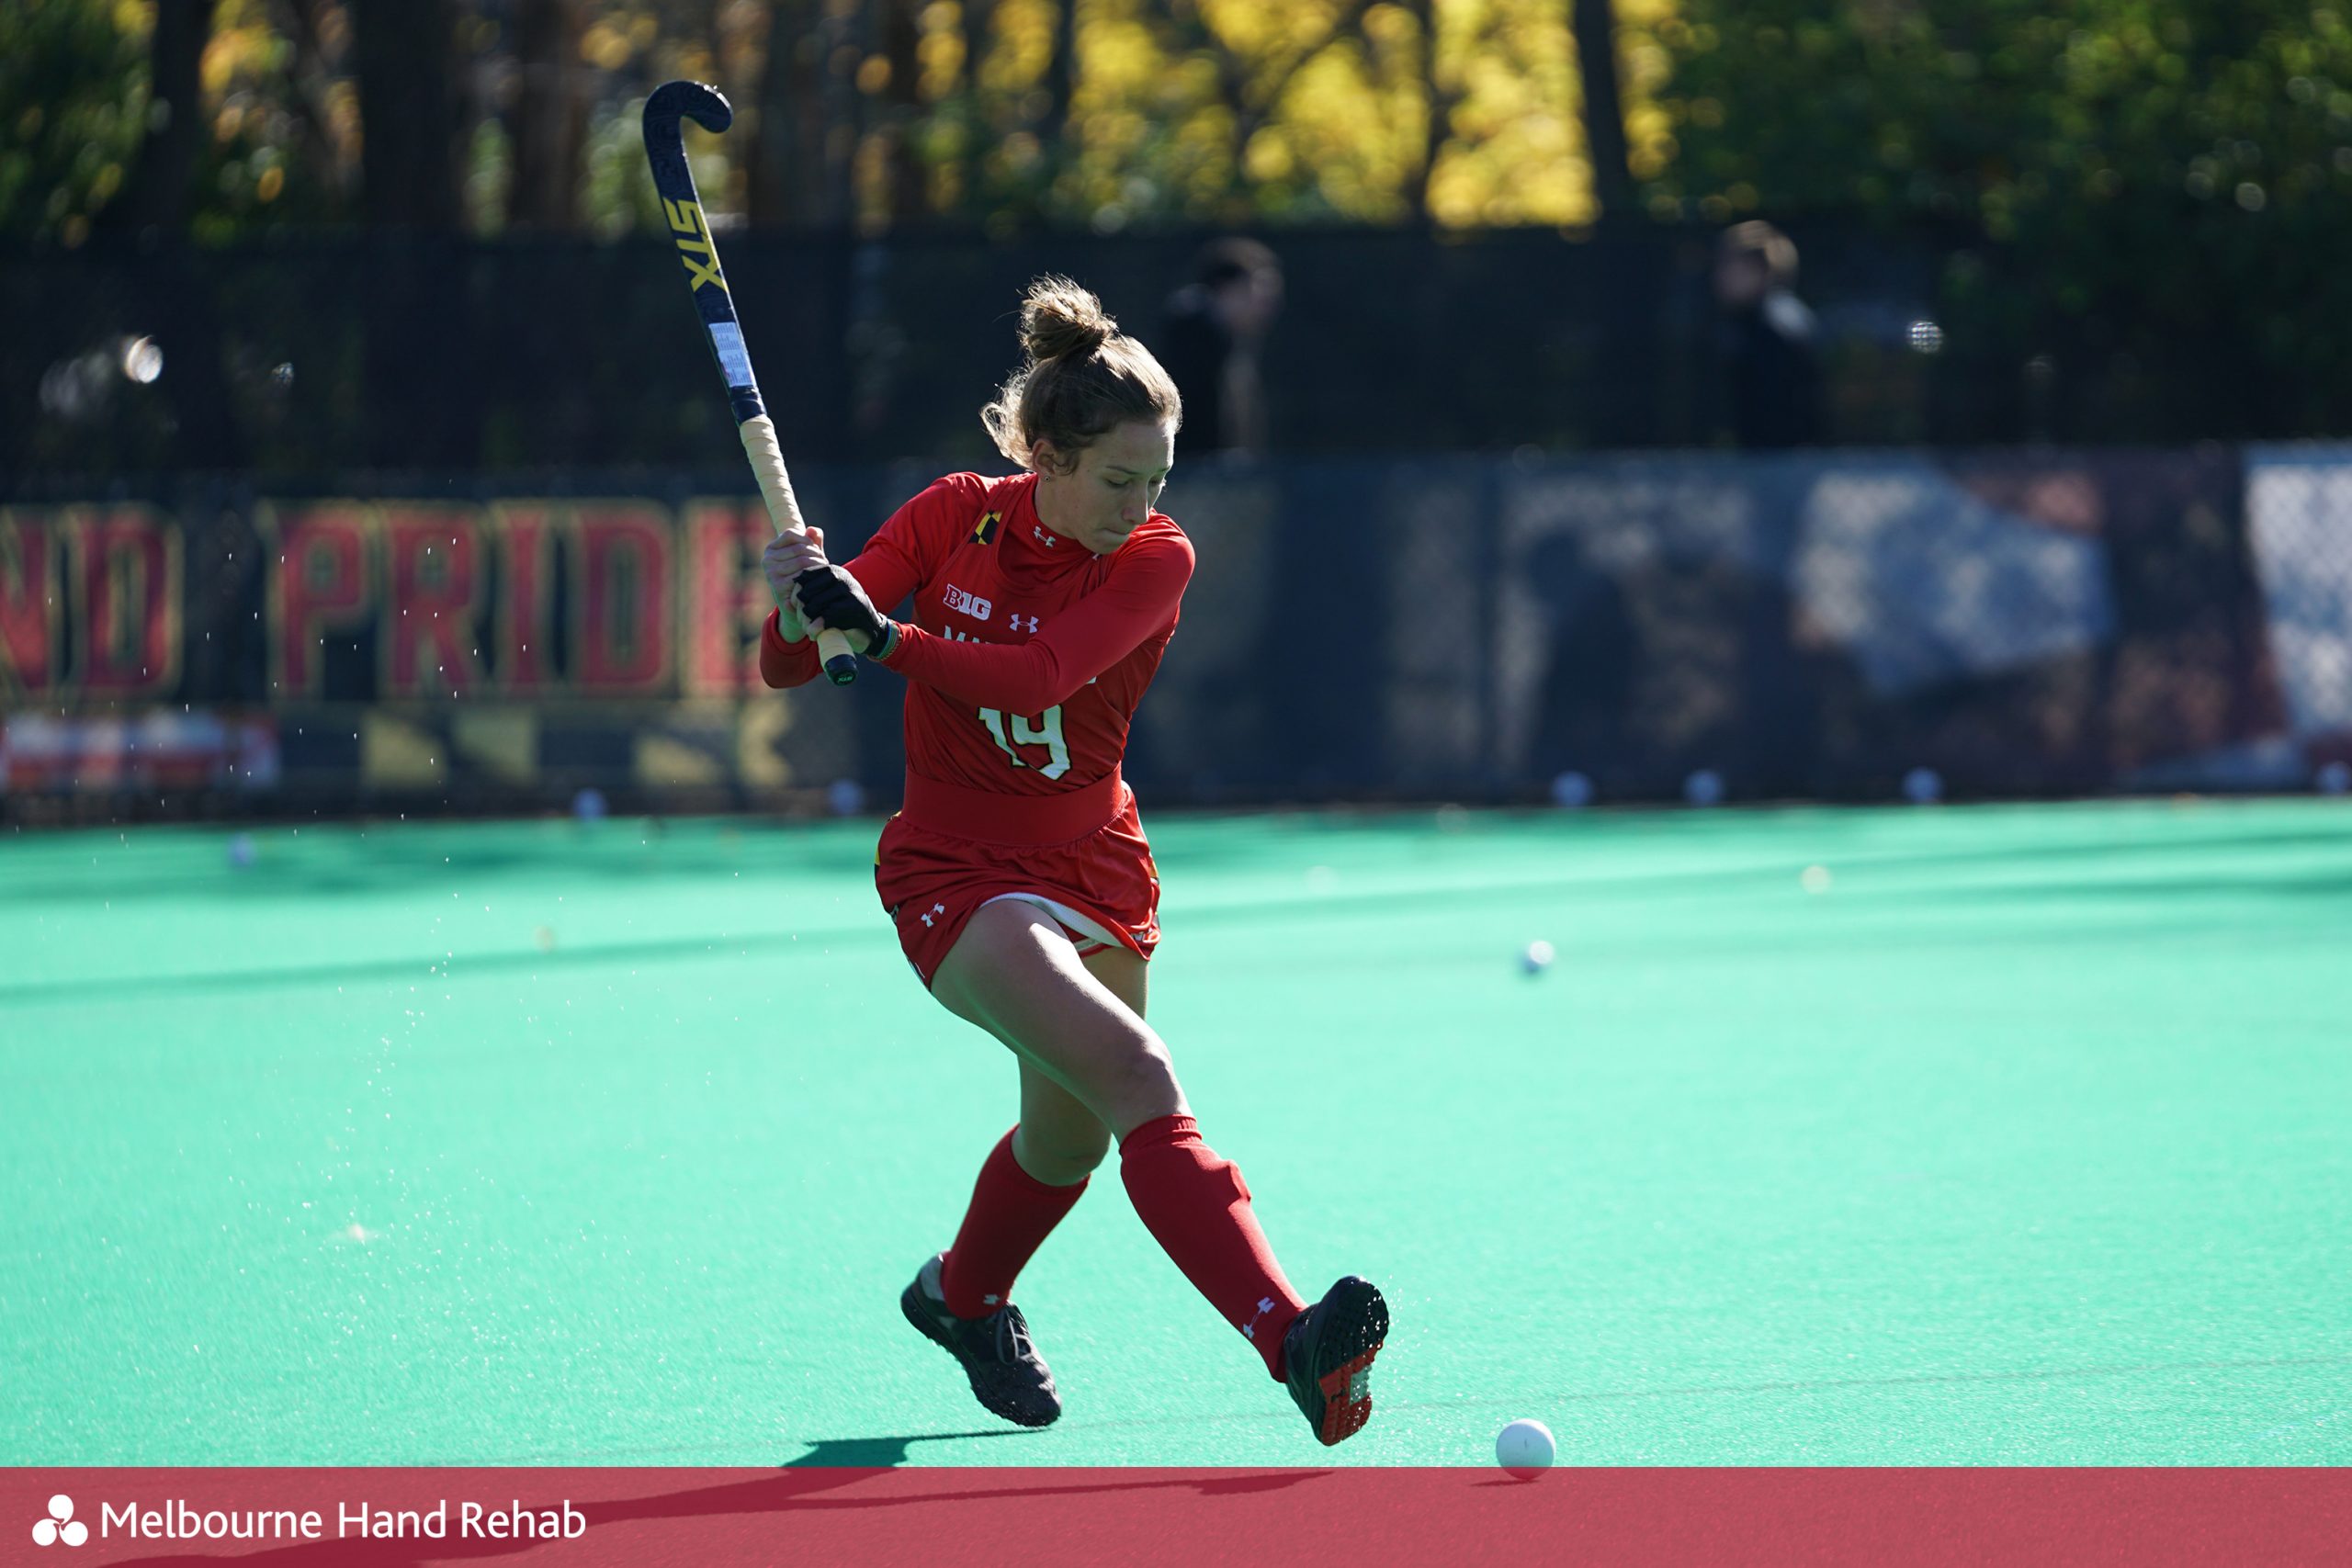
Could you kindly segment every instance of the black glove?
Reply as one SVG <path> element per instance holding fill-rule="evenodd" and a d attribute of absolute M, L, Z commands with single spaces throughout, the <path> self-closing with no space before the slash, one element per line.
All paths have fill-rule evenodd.
<path fill-rule="evenodd" d="M 827 628 L 848 634 L 861 634 L 866 639 L 869 652 L 883 646 L 890 623 L 876 611 L 858 581 L 842 566 L 831 565 L 801 573 L 794 581 L 804 621 L 821 621 Z"/>

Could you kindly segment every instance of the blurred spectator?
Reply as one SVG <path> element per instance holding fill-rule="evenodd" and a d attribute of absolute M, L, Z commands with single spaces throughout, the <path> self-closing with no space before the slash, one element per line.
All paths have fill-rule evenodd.
<path fill-rule="evenodd" d="M 1540 690 L 1531 758 L 1536 777 L 1548 777 L 1574 768 L 1612 784 L 1628 766 L 1634 694 L 1644 648 L 1622 582 L 1592 562 L 1577 534 L 1563 532 L 1544 539 L 1525 559 L 1523 581 L 1544 604 L 1549 623 L 1550 650 Z"/>
<path fill-rule="evenodd" d="M 1714 295 L 1724 315 L 1724 358 L 1731 425 L 1737 446 L 1748 449 L 1775 449 L 1818 445 L 1822 438 L 1821 380 L 1815 344 L 1815 317 L 1794 293 L 1798 259 L 1794 244 L 1772 225 L 1757 220 L 1734 226 L 1720 240 L 1713 276 Z"/>
<path fill-rule="evenodd" d="M 1176 446 L 1180 458 L 1226 451 L 1262 455 L 1267 450 L 1267 419 L 1260 355 L 1263 341 L 1280 310 L 1283 285 L 1279 261 L 1267 246 L 1250 239 L 1228 238 L 1211 243 L 1198 255 L 1194 280 L 1170 297 L 1160 338 L 1153 345 L 1183 398 L 1184 417 Z"/>

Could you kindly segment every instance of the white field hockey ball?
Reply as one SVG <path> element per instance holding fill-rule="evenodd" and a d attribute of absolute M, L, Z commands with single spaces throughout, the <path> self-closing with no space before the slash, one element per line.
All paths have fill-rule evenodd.
<path fill-rule="evenodd" d="M 1496 1445 L 1498 1462 L 1513 1479 L 1533 1480 L 1554 1464 L 1556 1450 L 1553 1435 L 1544 1424 L 1531 1419 L 1520 1419 L 1508 1424 L 1498 1434 Z"/>

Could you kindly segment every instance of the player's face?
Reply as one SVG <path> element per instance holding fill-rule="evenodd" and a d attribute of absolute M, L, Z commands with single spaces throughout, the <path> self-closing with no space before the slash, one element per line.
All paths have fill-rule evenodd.
<path fill-rule="evenodd" d="M 1115 426 L 1079 453 L 1076 466 L 1067 473 L 1042 472 L 1036 497 L 1040 518 L 1051 530 L 1072 538 L 1097 555 L 1113 553 L 1150 513 L 1172 468 L 1173 426 L 1134 420 Z"/>

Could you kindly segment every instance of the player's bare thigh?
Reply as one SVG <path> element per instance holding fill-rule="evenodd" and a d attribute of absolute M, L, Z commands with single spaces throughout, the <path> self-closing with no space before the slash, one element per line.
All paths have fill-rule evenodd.
<path fill-rule="evenodd" d="M 1134 968 L 1082 962 L 1057 922 L 1032 905 L 1004 900 L 977 911 L 933 976 L 932 991 L 944 1006 L 992 1034 L 1119 1136 L 1159 1116 L 1189 1113 L 1165 1045 L 1122 993 L 1144 1001 L 1143 964 L 1125 953 Z"/>
<path fill-rule="evenodd" d="M 1146 1017 L 1148 985 L 1148 963 L 1124 946 L 1105 946 L 1082 958 L 1083 965 L 1140 1019 Z"/>
<path fill-rule="evenodd" d="M 1014 1157 L 1026 1173 L 1050 1185 L 1069 1186 L 1086 1179 L 1110 1151 L 1111 1130 L 1087 1106 L 1016 1053 L 1020 1079 L 1020 1121 L 1014 1135 Z M 1087 969 L 1139 1017 L 1144 1015 L 1148 992 L 1148 964 L 1126 948 L 1100 949 L 1082 960 Z"/>

